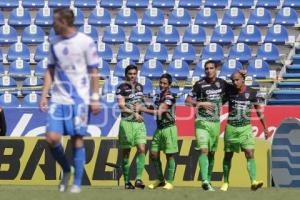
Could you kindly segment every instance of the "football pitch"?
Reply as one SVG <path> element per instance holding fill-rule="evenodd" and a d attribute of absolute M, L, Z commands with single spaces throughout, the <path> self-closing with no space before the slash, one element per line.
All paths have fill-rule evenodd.
<path fill-rule="evenodd" d="M 170 191 L 165 191 L 161 189 L 151 190 L 147 189 L 143 190 L 134 190 L 128 191 L 123 189 L 123 187 L 83 187 L 81 194 L 72 194 L 68 192 L 60 193 L 57 191 L 57 187 L 53 186 L 6 186 L 0 185 L 0 200 L 13 200 L 17 199 L 24 200 L 66 200 L 70 199 L 79 200 L 101 200 L 105 199 L 118 200 L 124 199 L 125 200 L 157 200 L 155 199 L 164 200 L 187 200 L 191 199 L 204 200 L 213 200 L 217 199 L 226 200 L 235 200 L 240 199 L 245 200 L 249 199 L 253 200 L 257 199 L 264 200 L 273 200 L 277 199 L 284 200 L 295 200 L 300 198 L 300 189 L 274 188 L 265 188 L 254 192 L 247 188 L 230 188 L 230 191 L 225 192 L 219 191 L 217 188 L 216 192 L 204 192 L 201 188 L 191 187 L 178 187 Z"/>

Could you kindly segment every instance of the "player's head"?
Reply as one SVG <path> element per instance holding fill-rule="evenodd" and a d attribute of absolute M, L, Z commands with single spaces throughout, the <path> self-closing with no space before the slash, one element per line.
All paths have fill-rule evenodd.
<path fill-rule="evenodd" d="M 239 71 L 234 72 L 231 76 L 231 79 L 233 84 L 237 89 L 241 89 L 244 86 L 245 82 L 245 74 Z"/>
<path fill-rule="evenodd" d="M 165 91 L 165 90 L 169 89 L 172 83 L 172 76 L 170 74 L 166 73 L 164 74 L 160 77 L 159 86 L 161 91 Z"/>
<path fill-rule="evenodd" d="M 207 78 L 212 79 L 216 78 L 217 76 L 217 62 L 210 60 L 208 61 L 206 61 L 204 65 L 204 67 L 205 73 Z"/>
<path fill-rule="evenodd" d="M 67 29 L 74 26 L 74 14 L 72 10 L 68 8 L 58 8 L 54 10 L 54 22 L 53 26 L 56 33 L 57 34 L 61 35 L 65 33 Z"/>
<path fill-rule="evenodd" d="M 137 74 L 138 70 L 137 66 L 133 65 L 128 65 L 125 70 L 125 76 L 126 80 L 132 82 L 136 82 Z"/>

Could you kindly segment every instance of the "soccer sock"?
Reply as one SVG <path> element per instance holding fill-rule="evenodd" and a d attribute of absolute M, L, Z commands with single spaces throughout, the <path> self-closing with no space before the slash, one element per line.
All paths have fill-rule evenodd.
<path fill-rule="evenodd" d="M 156 158 L 158 159 L 154 159 L 152 160 L 157 174 L 158 179 L 161 181 L 165 180 L 164 179 L 164 178 L 162 170 L 162 165 L 160 159 Z"/>
<path fill-rule="evenodd" d="M 129 159 L 126 157 L 124 157 L 122 163 L 122 167 L 124 178 L 125 183 L 129 182 L 129 166 L 130 168 L 129 163 Z"/>
<path fill-rule="evenodd" d="M 247 167 L 251 182 L 251 183 L 256 180 L 256 166 L 255 159 L 251 158 L 252 159 L 247 159 Z"/>
<path fill-rule="evenodd" d="M 174 179 L 175 167 L 176 167 L 175 160 L 173 159 L 169 159 L 167 162 L 167 182 L 172 183 L 173 183 Z"/>
<path fill-rule="evenodd" d="M 209 159 L 208 172 L 208 181 L 211 182 L 211 180 L 214 164 L 214 160 L 215 162 L 214 158 L 210 158 L 212 159 Z"/>
<path fill-rule="evenodd" d="M 145 154 L 143 153 L 139 153 L 136 160 L 137 170 L 137 175 L 136 179 L 141 179 L 142 177 L 143 172 L 145 163 Z"/>
<path fill-rule="evenodd" d="M 86 161 L 85 150 L 84 146 L 78 148 L 74 148 L 73 150 L 74 168 L 75 168 L 74 181 L 74 185 L 81 186 L 82 178 L 84 169 L 85 161 Z"/>
<path fill-rule="evenodd" d="M 199 158 L 199 160 L 200 172 L 202 177 L 202 181 L 207 181 L 208 179 L 208 156 L 204 154 L 201 154 Z"/>
<path fill-rule="evenodd" d="M 223 174 L 224 178 L 224 183 L 229 183 L 229 178 L 231 166 L 231 160 L 225 160 L 224 158 L 223 163 L 223 170 L 224 176 Z"/>
<path fill-rule="evenodd" d="M 70 172 L 70 165 L 65 155 L 64 150 L 62 144 L 58 143 L 60 144 L 57 144 L 53 147 L 50 148 L 52 155 L 57 162 L 59 163 L 63 170 L 63 172 Z"/>

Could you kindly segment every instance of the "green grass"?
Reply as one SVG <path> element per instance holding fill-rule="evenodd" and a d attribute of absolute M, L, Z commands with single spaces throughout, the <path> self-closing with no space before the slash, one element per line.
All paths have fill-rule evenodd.
<path fill-rule="evenodd" d="M 202 188 L 188 187 L 178 187 L 171 191 L 165 191 L 160 189 L 152 190 L 147 189 L 141 190 L 126 191 L 121 187 L 83 187 L 82 193 L 78 194 L 70 194 L 69 192 L 61 193 L 57 192 L 57 187 L 51 186 L 6 186 L 0 185 L 0 200 L 13 200 L 17 199 L 24 200 L 59 200 L 61 199 L 66 200 L 70 199 L 79 200 L 105 200 L 103 199 L 119 200 L 123 199 L 130 200 L 157 200 L 155 199 L 164 200 L 188 200 L 192 199 L 201 200 L 213 200 L 217 199 L 226 200 L 235 200 L 240 199 L 245 200 L 249 199 L 253 200 L 257 199 L 264 200 L 273 200 L 277 199 L 284 200 L 300 199 L 300 189 L 278 189 L 274 188 L 268 189 L 263 189 L 253 192 L 245 188 L 230 188 L 230 191 L 226 192 L 222 192 L 218 190 L 215 192 L 205 192 L 200 189 Z"/>

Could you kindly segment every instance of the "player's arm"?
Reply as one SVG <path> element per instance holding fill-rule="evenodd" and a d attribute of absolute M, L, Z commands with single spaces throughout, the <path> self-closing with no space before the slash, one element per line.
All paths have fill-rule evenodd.
<path fill-rule="evenodd" d="M 89 68 L 88 71 L 91 78 L 90 77 L 91 83 L 91 90 L 92 94 L 91 99 L 91 107 L 90 107 L 93 114 L 97 114 L 100 110 L 100 106 L 99 99 L 100 99 L 99 92 L 99 81 L 98 68 Z"/>
<path fill-rule="evenodd" d="M 194 100 L 194 96 L 195 98 L 198 92 L 201 92 L 199 88 L 200 87 L 195 84 L 193 87 L 192 91 L 188 94 L 185 100 L 185 105 L 188 106 L 195 107 L 197 108 L 202 107 L 207 110 L 212 111 L 214 110 L 214 105 L 210 102 L 203 102 Z"/>
<path fill-rule="evenodd" d="M 262 112 L 263 108 L 263 105 L 259 104 L 255 104 L 254 107 L 256 110 L 257 115 L 259 118 L 262 125 L 264 129 L 265 138 L 267 139 L 269 134 L 268 128 L 267 127 L 266 122 L 263 111 Z"/>
<path fill-rule="evenodd" d="M 126 108 L 125 97 L 120 94 L 122 93 L 117 93 L 117 99 L 119 107 L 121 111 L 121 112 L 129 114 L 134 116 L 137 121 L 141 122 L 143 121 L 143 117 L 138 113 L 133 110 L 128 108 L 127 106 Z"/>
<path fill-rule="evenodd" d="M 143 112 L 147 113 L 151 115 L 160 116 L 169 109 L 170 106 L 165 103 L 161 103 L 158 109 L 151 109 L 146 107 L 140 106 L 142 107 L 135 107 L 135 109 L 141 112 Z"/>
<path fill-rule="evenodd" d="M 41 111 L 45 112 L 47 108 L 48 103 L 48 99 L 49 91 L 51 87 L 53 81 L 54 73 L 54 68 L 50 67 L 49 66 L 45 73 L 44 78 L 44 84 L 43 86 L 41 98 L 39 106 Z"/>

